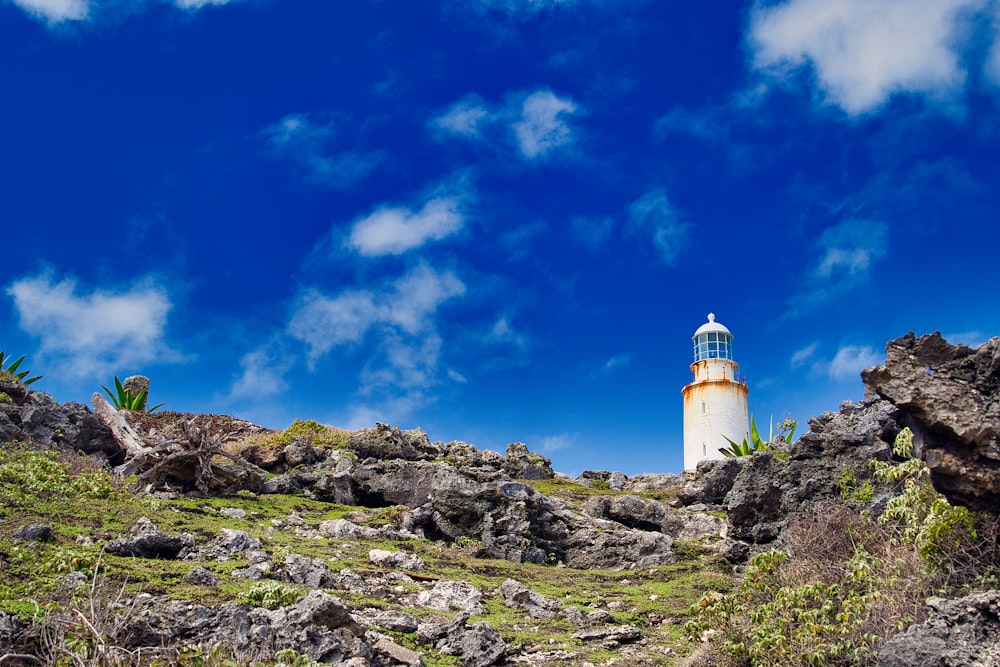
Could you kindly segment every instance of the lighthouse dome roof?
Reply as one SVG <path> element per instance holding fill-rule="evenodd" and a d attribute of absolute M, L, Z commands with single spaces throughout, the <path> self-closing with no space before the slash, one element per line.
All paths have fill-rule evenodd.
<path fill-rule="evenodd" d="M 693 339 L 704 333 L 715 332 L 721 332 L 731 335 L 729 329 L 720 323 L 716 322 L 714 313 L 709 313 L 707 316 L 708 321 L 697 329 L 692 337 Z"/>

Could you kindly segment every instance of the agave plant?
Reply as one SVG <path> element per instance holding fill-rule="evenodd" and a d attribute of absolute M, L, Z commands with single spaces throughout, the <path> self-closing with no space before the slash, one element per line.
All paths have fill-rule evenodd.
<path fill-rule="evenodd" d="M 779 425 L 779 433 L 775 435 L 774 430 L 773 417 L 769 426 L 769 437 L 766 441 L 761 437 L 755 423 L 755 419 L 752 415 L 750 421 L 751 430 L 749 439 L 744 438 L 742 442 L 738 443 L 723 435 L 724 439 L 730 443 L 730 447 L 719 448 L 720 453 L 730 458 L 753 455 L 755 452 L 768 451 L 770 443 L 777 442 L 791 443 L 798 422 L 791 419 L 785 419 Z"/>
<path fill-rule="evenodd" d="M 134 412 L 140 412 L 151 413 L 164 405 L 164 402 L 147 408 L 148 391 L 142 391 L 137 394 L 133 394 L 131 390 L 125 388 L 117 376 L 114 376 L 114 382 L 116 391 L 114 393 L 102 384 L 101 387 L 107 394 L 116 408 L 116 409 Z"/>
<path fill-rule="evenodd" d="M 11 357 L 5 355 L 4 350 L 0 350 L 0 372 L 8 373 L 23 385 L 27 386 L 39 380 L 42 376 L 29 377 L 30 371 L 24 371 L 18 372 L 18 369 L 26 357 L 23 355 L 15 360 L 11 361 Z"/>

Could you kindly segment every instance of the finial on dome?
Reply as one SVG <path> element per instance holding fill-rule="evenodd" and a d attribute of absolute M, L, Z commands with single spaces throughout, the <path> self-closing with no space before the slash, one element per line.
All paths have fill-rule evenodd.
<path fill-rule="evenodd" d="M 713 313 L 709 313 L 707 316 L 709 322 L 714 322 L 715 320 L 715 314 Z"/>

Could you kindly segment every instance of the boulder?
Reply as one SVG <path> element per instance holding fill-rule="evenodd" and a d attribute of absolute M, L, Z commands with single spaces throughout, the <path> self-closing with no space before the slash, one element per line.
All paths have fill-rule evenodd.
<path fill-rule="evenodd" d="M 533 618 L 546 619 L 552 619 L 558 617 L 563 606 L 560 602 L 542 595 L 528 588 L 516 580 L 508 578 L 497 588 L 496 592 L 504 597 L 506 606 L 524 611 Z"/>
<path fill-rule="evenodd" d="M 551 478 L 555 475 L 551 467 L 551 460 L 539 454 L 531 452 L 524 443 L 513 443 L 507 446 L 506 456 L 501 466 L 501 470 L 510 477 L 514 479 L 527 479 L 534 480 Z"/>
<path fill-rule="evenodd" d="M 194 541 L 190 535 L 170 535 L 161 531 L 146 517 L 141 517 L 131 530 L 129 536 L 117 539 L 107 543 L 103 549 L 108 553 L 119 556 L 132 556 L 144 558 L 157 558 L 170 559 L 177 558 L 183 549 L 193 547 Z"/>
<path fill-rule="evenodd" d="M 420 429 L 401 431 L 398 426 L 391 427 L 378 422 L 375 429 L 364 429 L 351 433 L 346 446 L 362 460 L 369 458 L 385 460 L 393 459 L 414 460 L 430 460 L 440 457 L 443 453 L 441 446 L 431 443 L 427 435 Z"/>
<path fill-rule="evenodd" d="M 886 344 L 886 364 L 862 372 L 865 385 L 893 404 L 902 414 L 906 424 L 914 433 L 914 442 L 919 454 L 928 464 L 933 485 L 953 503 L 987 511 L 1000 512 L 1000 338 L 994 338 L 976 348 L 948 344 L 938 333 L 917 337 L 911 332 Z"/>
<path fill-rule="evenodd" d="M 975 667 L 1000 664 L 1000 591 L 991 590 L 952 600 L 933 598 L 928 601 L 933 610 L 931 617 L 923 623 L 917 624 L 886 642 L 881 648 L 877 663 L 878 667 Z"/>
<path fill-rule="evenodd" d="M 481 592 L 469 582 L 444 580 L 437 582 L 431 589 L 420 592 L 416 600 L 421 606 L 444 611 L 456 609 L 475 614 L 481 614 L 483 610 L 482 602 L 483 596 Z"/>

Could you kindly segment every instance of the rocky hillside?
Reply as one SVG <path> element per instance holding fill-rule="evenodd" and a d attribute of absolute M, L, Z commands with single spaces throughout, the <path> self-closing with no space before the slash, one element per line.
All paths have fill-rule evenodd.
<path fill-rule="evenodd" d="M 0 380 L 0 492 L 0 665 L 66 664 L 343 665 L 641 665 L 713 663 L 800 664 L 742 654 L 721 627 L 707 627 L 712 611 L 774 547 L 786 549 L 792 564 L 805 557 L 803 526 L 841 512 L 853 522 L 870 521 L 906 495 L 903 485 L 873 478 L 873 469 L 903 465 L 892 445 L 909 432 L 933 479 L 953 502 L 994 511 L 1000 426 L 1000 338 L 975 350 L 911 335 L 890 343 L 887 365 L 865 372 L 869 397 L 813 419 L 799 441 L 747 457 L 702 464 L 696 475 L 627 476 L 591 470 L 574 480 L 554 475 L 549 460 L 514 442 L 503 455 L 460 442 L 432 442 L 426 433 L 383 425 L 352 432 L 301 420 L 280 433 L 225 416 L 119 412 L 95 394 L 92 410 L 80 404 L 58 404 L 9 377 Z M 1000 635 L 987 566 L 977 569 L 980 617 L 952 613 L 963 603 L 921 604 L 898 617 L 911 631 L 890 641 L 898 627 L 858 643 L 867 649 L 845 663 L 828 650 L 819 664 L 890 664 L 899 651 L 924 651 L 927 665 L 970 664 L 945 655 L 962 637 L 976 636 L 975 652 Z M 962 592 L 956 577 L 933 590 Z"/>

